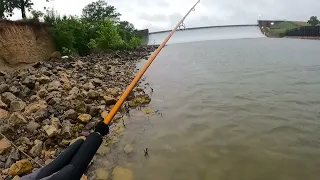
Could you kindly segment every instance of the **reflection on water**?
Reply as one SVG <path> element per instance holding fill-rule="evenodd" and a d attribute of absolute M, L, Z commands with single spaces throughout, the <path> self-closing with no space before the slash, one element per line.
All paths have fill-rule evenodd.
<path fill-rule="evenodd" d="M 135 180 L 258 180 L 299 180 L 304 179 L 317 180 L 320 176 L 320 80 L 319 41 L 280 39 L 263 39 L 222 40 L 169 45 L 162 52 L 147 72 L 146 79 L 154 90 L 152 97 L 151 107 L 163 113 L 163 117 L 158 115 L 148 118 L 135 114 L 131 119 L 124 136 L 118 145 L 120 152 L 128 142 L 134 146 L 134 153 L 130 155 L 116 154 L 118 158 L 118 163 L 134 170 Z M 149 148 L 149 158 L 145 158 L 143 152 L 144 148 Z"/>

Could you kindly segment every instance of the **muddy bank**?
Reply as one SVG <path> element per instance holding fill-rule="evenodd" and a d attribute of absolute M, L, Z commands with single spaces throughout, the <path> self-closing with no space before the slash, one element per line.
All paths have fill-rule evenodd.
<path fill-rule="evenodd" d="M 287 36 L 287 38 L 298 39 L 302 39 L 315 40 L 320 40 L 320 37 L 314 37 L 300 36 Z"/>
<path fill-rule="evenodd" d="M 145 59 L 155 50 L 156 46 L 144 46 L 135 50 L 129 51 L 125 51 L 111 52 L 107 54 L 98 54 L 77 58 L 66 58 L 37 63 L 33 66 L 27 69 L 20 70 L 9 73 L 5 72 L 0 72 L 0 116 L 1 124 L 0 128 L 1 132 L 6 138 L 1 137 L 0 146 L 0 167 L 3 178 L 21 176 L 52 161 L 56 157 L 77 138 L 81 137 L 85 137 L 91 133 L 95 124 L 106 116 L 135 75 L 137 61 Z M 136 87 L 134 91 L 127 100 L 121 110 L 116 116 L 111 126 L 111 134 L 104 140 L 104 144 L 98 154 L 103 154 L 106 145 L 116 143 L 116 134 L 122 131 L 127 119 L 126 114 L 128 114 L 131 108 L 135 108 L 148 104 L 151 100 L 149 96 L 144 92 L 143 87 Z M 115 174 L 121 174 L 125 170 L 117 168 Z M 32 160 L 22 153 L 23 151 L 34 160 Z"/>

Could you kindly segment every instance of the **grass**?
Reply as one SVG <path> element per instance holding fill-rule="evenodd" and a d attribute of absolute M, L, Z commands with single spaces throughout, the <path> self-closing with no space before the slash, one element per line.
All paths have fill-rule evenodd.
<path fill-rule="evenodd" d="M 297 28 L 304 26 L 309 26 L 311 25 L 306 22 L 296 21 L 288 21 L 279 23 L 276 24 L 271 26 L 270 29 L 268 29 L 271 34 L 278 35 L 280 37 L 286 36 L 285 35 L 285 33 L 288 29 L 289 30 Z"/>

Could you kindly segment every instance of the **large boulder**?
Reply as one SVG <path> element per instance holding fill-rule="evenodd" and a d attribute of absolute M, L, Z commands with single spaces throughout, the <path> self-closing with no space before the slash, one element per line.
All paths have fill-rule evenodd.
<path fill-rule="evenodd" d="M 28 159 L 25 159 L 18 161 L 11 166 L 9 170 L 9 174 L 12 176 L 22 175 L 27 173 L 31 172 L 33 168 L 31 163 Z"/>

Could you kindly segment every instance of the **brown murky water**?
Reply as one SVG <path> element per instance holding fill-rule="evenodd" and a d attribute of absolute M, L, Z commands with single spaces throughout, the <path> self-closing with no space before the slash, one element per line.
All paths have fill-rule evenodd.
<path fill-rule="evenodd" d="M 271 180 L 317 180 L 320 176 L 320 53 L 320 41 L 285 39 L 274 39 L 261 38 L 257 39 L 222 40 L 175 44 L 169 45 L 162 52 L 148 71 L 146 75 L 146 80 L 154 90 L 150 107 L 160 112 L 149 118 L 139 112 L 132 113 L 125 131 L 124 135 L 106 157 L 102 159 L 106 167 L 111 167 L 116 164 L 133 170 L 134 180 Z M 126 144 L 131 144 L 135 150 L 130 154 L 123 153 L 123 149 Z M 149 158 L 144 157 L 144 148 L 149 148 Z"/>

